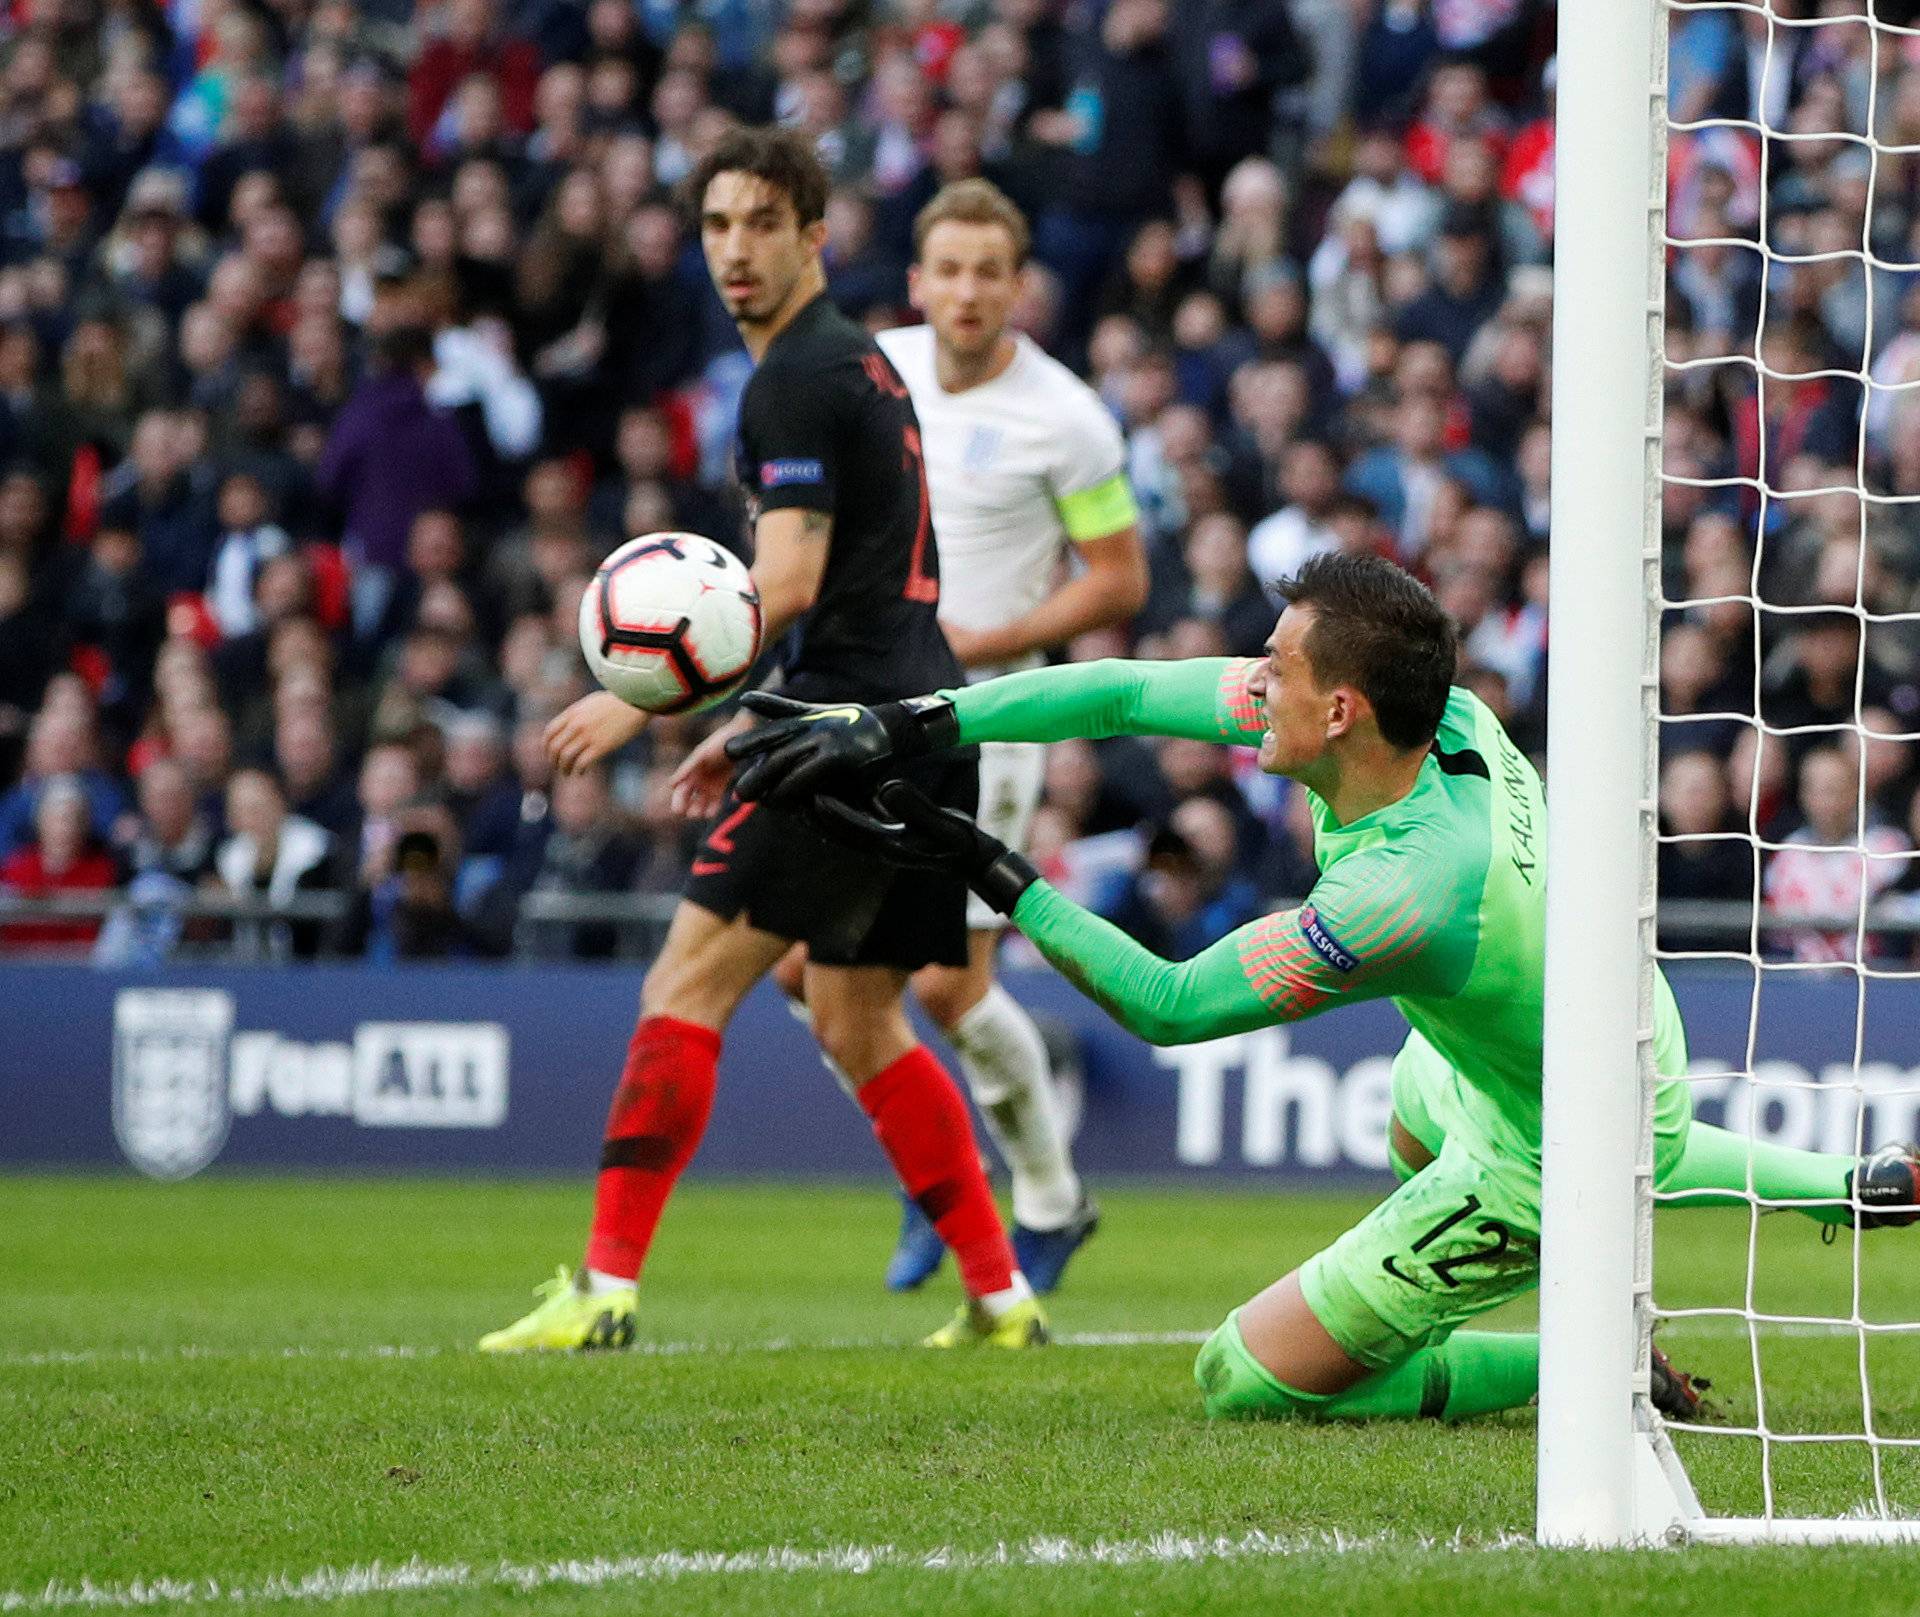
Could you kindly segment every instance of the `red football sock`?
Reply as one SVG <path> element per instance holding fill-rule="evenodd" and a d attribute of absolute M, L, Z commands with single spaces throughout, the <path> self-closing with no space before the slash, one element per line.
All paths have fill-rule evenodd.
<path fill-rule="evenodd" d="M 721 1035 L 712 1029 L 665 1016 L 645 1016 L 638 1022 L 608 1118 L 586 1262 L 588 1268 L 616 1277 L 638 1277 L 665 1204 L 678 1177 L 696 1151 L 708 1120 L 715 1090 Z"/>
<path fill-rule="evenodd" d="M 956 1258 L 966 1292 L 975 1297 L 1008 1289 L 1016 1271 L 1011 1247 L 993 1200 L 964 1100 L 954 1081 L 928 1048 L 916 1046 L 860 1088 L 857 1096 L 909 1196 L 919 1205 Z"/>

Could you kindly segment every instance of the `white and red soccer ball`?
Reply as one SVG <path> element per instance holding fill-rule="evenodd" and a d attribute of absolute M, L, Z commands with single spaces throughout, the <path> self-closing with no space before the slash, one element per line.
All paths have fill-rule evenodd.
<path fill-rule="evenodd" d="M 635 707 L 659 714 L 689 714 L 718 703 L 738 689 L 759 655 L 762 617 L 758 595 L 745 564 L 711 539 L 690 533 L 664 532 L 633 538 L 606 558 L 580 601 L 579 638 L 588 666 L 601 686 Z"/>

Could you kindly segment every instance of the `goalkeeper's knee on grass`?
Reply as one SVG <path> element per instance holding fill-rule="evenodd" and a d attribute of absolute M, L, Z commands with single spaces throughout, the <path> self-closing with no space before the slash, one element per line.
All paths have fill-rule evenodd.
<path fill-rule="evenodd" d="M 1333 1420 L 1436 1418 L 1458 1420 L 1524 1405 L 1536 1395 L 1538 1382 L 1538 1338 L 1534 1334 L 1463 1332 L 1368 1377 L 1339 1394 L 1306 1393 L 1283 1382 L 1250 1354 L 1240 1334 L 1236 1310 L 1211 1336 L 1195 1360 L 1195 1376 L 1208 1417 Z"/>

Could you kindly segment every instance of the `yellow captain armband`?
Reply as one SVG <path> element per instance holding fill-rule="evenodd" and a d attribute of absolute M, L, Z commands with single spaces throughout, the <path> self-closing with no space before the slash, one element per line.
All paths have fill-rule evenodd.
<path fill-rule="evenodd" d="M 1130 484 L 1124 472 L 1116 472 L 1111 477 L 1083 490 L 1057 497 L 1056 505 L 1069 538 L 1075 542 L 1090 542 L 1113 536 L 1137 522 L 1137 508 Z"/>

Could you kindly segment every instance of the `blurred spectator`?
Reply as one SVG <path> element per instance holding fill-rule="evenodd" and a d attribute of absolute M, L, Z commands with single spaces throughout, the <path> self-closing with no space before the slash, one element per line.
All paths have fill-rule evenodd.
<path fill-rule="evenodd" d="M 477 78 L 488 84 L 497 96 L 503 128 L 519 136 L 531 132 L 540 61 L 535 46 L 501 31 L 493 0 L 447 0 L 441 10 L 444 32 L 426 42 L 409 75 L 407 123 L 409 136 L 418 147 L 449 134 L 442 120 L 459 115 L 455 90 Z"/>
<path fill-rule="evenodd" d="M 195 800 L 192 783 L 184 767 L 174 759 L 162 758 L 152 761 L 138 781 L 138 808 L 131 841 L 125 847 L 125 862 L 130 875 L 161 873 L 193 888 L 212 870 L 215 847 L 214 829 Z"/>
<path fill-rule="evenodd" d="M 303 703 L 289 706 L 276 717 L 273 748 L 274 763 L 287 794 L 293 814 L 315 823 L 337 839 L 345 840 L 358 830 L 359 811 L 355 793 L 339 771 L 333 726 L 323 704 Z"/>
<path fill-rule="evenodd" d="M 1458 58 L 1439 62 L 1429 78 L 1425 106 L 1406 137 L 1410 167 L 1429 184 L 1440 179 L 1454 141 L 1477 138 L 1491 146 L 1497 155 L 1504 155 L 1507 143 L 1506 120 L 1490 97 L 1486 70 L 1477 62 Z"/>
<path fill-rule="evenodd" d="M 1184 556 L 1188 585 L 1183 595 L 1166 609 L 1170 620 L 1197 619 L 1217 626 L 1224 649 L 1231 655 L 1258 656 L 1278 614 L 1249 570 L 1246 532 L 1236 517 L 1224 512 L 1202 517 L 1192 525 Z"/>
<path fill-rule="evenodd" d="M 230 473 L 219 487 L 217 511 L 221 531 L 216 541 L 207 593 L 209 609 L 223 636 L 234 638 L 252 633 L 261 622 L 255 591 L 264 563 L 287 552 L 292 544 L 285 530 L 270 520 L 268 496 L 257 477 L 247 472 Z"/>
<path fill-rule="evenodd" d="M 1193 798 L 1182 804 L 1167 825 L 1154 833 L 1147 843 L 1145 864 L 1106 912 L 1114 922 L 1147 947 L 1170 959 L 1187 959 L 1260 913 L 1259 895 L 1252 882 L 1236 872 L 1237 844 L 1232 816 L 1222 806 L 1206 798 Z"/>
<path fill-rule="evenodd" d="M 97 740 L 90 713 L 48 708 L 37 715 L 28 733 L 22 779 L 0 799 L 0 854 L 16 850 L 30 838 L 36 823 L 40 796 L 48 783 L 57 779 L 82 791 L 88 810 L 88 833 L 98 842 L 108 841 L 128 802 L 120 784 L 97 764 Z"/>
<path fill-rule="evenodd" d="M 1241 160 L 1264 154 L 1293 119 L 1276 119 L 1283 92 L 1305 82 L 1313 68 L 1312 50 L 1296 31 L 1287 6 L 1267 0 L 1185 0 L 1171 7 L 1173 57 L 1185 127 L 1184 153 L 1204 184 L 1215 186 Z"/>
<path fill-rule="evenodd" d="M 225 788 L 234 760 L 233 726 L 225 711 L 208 700 L 197 700 L 168 722 L 172 737 L 172 755 L 178 758 L 186 769 L 202 809 L 208 813 L 223 833 L 225 829 Z"/>
<path fill-rule="evenodd" d="M 334 839 L 314 823 L 291 814 L 277 778 L 263 769 L 238 769 L 227 786 L 226 819 L 233 832 L 220 846 L 215 859 L 219 878 L 231 896 L 283 905 L 298 897 L 335 890 Z M 277 918 L 236 920 L 233 929 L 235 951 L 254 960 L 309 959 L 318 954 L 326 928 L 320 919 L 289 920 Z"/>
<path fill-rule="evenodd" d="M 1402 399 L 1393 410 L 1393 441 L 1360 455 L 1347 474 L 1345 487 L 1370 501 L 1384 522 L 1398 535 L 1399 559 L 1408 565 L 1418 560 L 1427 546 L 1431 516 L 1446 478 L 1458 479 L 1481 503 L 1506 506 L 1511 488 L 1507 476 L 1486 452 L 1475 448 L 1447 449 L 1445 439 L 1445 411 L 1441 404 L 1428 394 L 1412 394 Z"/>
<path fill-rule="evenodd" d="M 632 891 L 639 853 L 612 806 L 605 771 L 595 768 L 553 779 L 550 824 L 535 862 L 521 871 L 518 884 L 521 892 L 570 896 L 617 894 Z M 538 928 L 542 951 L 584 959 L 610 956 L 617 942 L 617 931 L 607 924 L 582 922 L 546 924 Z"/>
<path fill-rule="evenodd" d="M 1476 333 L 1498 311 L 1505 294 L 1493 236 L 1495 222 L 1489 207 L 1453 202 L 1442 215 L 1433 254 L 1431 286 L 1401 309 L 1394 328 L 1402 341 L 1434 341 L 1445 347 L 1456 363 L 1463 358 Z"/>
<path fill-rule="evenodd" d="M 1209 285 L 1232 308 L 1236 309 L 1252 277 L 1263 271 L 1285 264 L 1289 258 L 1288 213 L 1291 197 L 1287 177 L 1277 165 L 1264 157 L 1250 156 L 1233 165 L 1220 188 L 1220 223 L 1213 236 L 1207 267 Z"/>
<path fill-rule="evenodd" d="M 370 884 L 389 867 L 393 843 L 399 834 L 401 813 L 420 796 L 421 786 L 418 764 L 411 749 L 397 740 L 383 740 L 368 750 L 360 766 L 357 791 L 358 818 L 353 832 L 343 845 L 346 867 L 358 872 L 361 883 Z"/>
<path fill-rule="evenodd" d="M 1254 576 L 1264 587 L 1294 576 L 1314 556 L 1336 549 L 1340 542 L 1331 520 L 1340 491 L 1338 458 L 1329 444 L 1305 437 L 1288 446 L 1280 471 L 1280 492 L 1286 504 L 1254 526 L 1247 539 L 1247 558 Z"/>
<path fill-rule="evenodd" d="M 1845 750 L 1827 744 L 1805 752 L 1798 769 L 1798 809 L 1804 823 L 1789 836 L 1766 870 L 1764 906 L 1769 915 L 1791 911 L 1855 922 L 1844 931 L 1806 927 L 1774 930 L 1776 941 L 1798 960 L 1843 962 L 1858 960 L 1858 929 L 1873 901 L 1903 875 L 1907 861 L 1896 856 L 1910 849 L 1902 832 L 1871 815 L 1862 826 L 1858 766 Z M 1866 934 L 1869 953 L 1885 953 L 1885 943 L 1869 929 Z"/>
<path fill-rule="evenodd" d="M 31 717 L 38 706 L 48 681 L 60 663 L 62 634 L 59 616 L 49 603 L 35 595 L 26 558 L 0 550 L 0 780 L 13 778 Z"/>
<path fill-rule="evenodd" d="M 1168 0 L 1112 0 L 1102 15 L 1069 24 L 1063 65 L 1069 86 L 1063 106 L 1037 113 L 1027 126 L 1030 136 L 1060 151 L 1056 185 L 1036 227 L 1035 254 L 1060 277 L 1070 347 L 1086 336 L 1090 297 L 1142 220 L 1170 211 L 1184 116 L 1168 38 Z"/>
<path fill-rule="evenodd" d="M 1264 894 L 1297 902 L 1308 896 L 1320 873 L 1314 850 L 1314 830 L 1310 802 L 1304 789 L 1289 784 L 1273 834 L 1269 837 L 1259 867 L 1258 889 Z"/>
<path fill-rule="evenodd" d="M 128 528 L 103 525 L 94 536 L 88 561 L 75 580 L 65 606 L 65 629 L 77 648 L 98 659 L 99 699 L 101 710 L 128 728 L 143 710 L 150 691 L 151 669 L 165 633 L 165 601 L 142 568 L 138 537 Z"/>
<path fill-rule="evenodd" d="M 80 780 L 58 775 L 44 783 L 34 806 L 32 838 L 0 860 L 0 886 L 21 897 L 37 898 L 72 892 L 97 892 L 112 889 L 118 877 L 112 859 L 90 829 L 88 795 Z M 100 933 L 99 919 L 14 921 L 0 927 L 0 949 L 36 949 L 89 943 Z"/>
<path fill-rule="evenodd" d="M 422 510 L 461 505 L 474 491 L 476 473 L 466 442 L 451 419 L 429 402 L 424 385 L 433 373 L 433 351 L 426 331 L 406 324 L 384 333 L 378 344 L 379 369 L 353 393 L 333 425 L 317 472 L 320 490 L 342 508 L 344 547 L 353 565 L 355 631 L 369 635 L 379 623 L 401 577 L 410 525 Z M 478 0 L 449 0 L 458 4 L 474 5 Z"/>
<path fill-rule="evenodd" d="M 1792 626 L 1783 649 L 1768 659 L 1763 682 L 1761 711 L 1768 724 L 1782 730 L 1800 732 L 1786 737 L 1796 761 L 1812 748 L 1833 745 L 1836 732 L 1853 727 L 1861 705 L 1888 706 L 1892 682 L 1869 656 L 1862 667 L 1863 640 L 1859 620 L 1850 613 L 1836 611 L 1797 615 L 1785 621 Z"/>
<path fill-rule="evenodd" d="M 1663 905 L 1668 901 L 1702 901 L 1741 905 L 1750 914 L 1755 894 L 1757 851 L 1736 822 L 1729 799 L 1726 766 L 1711 752 L 1692 750 L 1675 753 L 1664 765 L 1660 777 L 1659 804 L 1661 841 L 1658 854 L 1658 889 Z M 1682 926 L 1668 922 L 1664 908 L 1658 937 L 1661 949 L 1726 950 L 1746 954 L 1752 946 L 1750 922 Z"/>
<path fill-rule="evenodd" d="M 522 808 L 522 791 L 508 770 L 505 737 L 499 722 L 486 714 L 473 713 L 455 718 L 446 730 L 445 772 L 447 805 L 455 817 L 466 856 L 502 859 L 511 853 Z"/>
<path fill-rule="evenodd" d="M 1524 436 L 1536 419 L 1546 413 L 1546 349 L 1542 331 L 1522 320 L 1500 320 L 1485 328 L 1465 367 L 1468 379 L 1465 393 L 1470 415 L 1473 443 L 1498 460 L 1515 462 Z M 1475 354 L 1485 349 L 1485 361 L 1476 365 Z"/>
<path fill-rule="evenodd" d="M 191 445 L 187 430 L 176 412 L 154 409 L 140 416 L 133 431 L 129 457 L 102 483 L 102 523 L 134 532 L 138 539 L 142 568 L 163 593 L 197 593 L 207 581 L 214 536 L 213 514 L 189 477 Z"/>
<path fill-rule="evenodd" d="M 484 952 L 478 935 L 455 906 L 451 871 L 456 859 L 427 815 L 421 822 L 401 832 L 394 844 L 390 871 L 357 893 L 339 935 L 339 951 L 380 965 L 404 960 L 470 958 Z"/>

